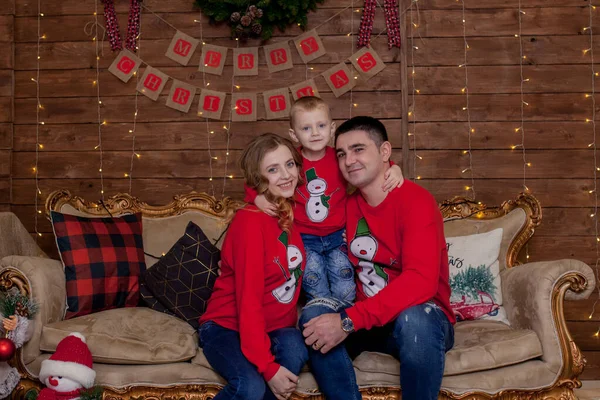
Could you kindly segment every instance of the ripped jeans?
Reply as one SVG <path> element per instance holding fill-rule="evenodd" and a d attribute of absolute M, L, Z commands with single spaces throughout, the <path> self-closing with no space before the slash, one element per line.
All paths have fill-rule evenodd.
<path fill-rule="evenodd" d="M 315 298 L 333 298 L 347 302 L 353 302 L 356 294 L 356 287 L 354 269 L 347 256 L 347 247 L 343 240 L 343 229 L 325 236 L 318 236 L 307 234 L 301 234 L 306 253 L 306 264 L 302 287 L 309 301 Z"/>
<path fill-rule="evenodd" d="M 437 400 L 441 385 L 445 362 L 445 354 L 454 345 L 454 328 L 440 307 L 431 301 L 407 309 L 392 321 L 382 327 L 375 327 L 369 330 L 361 330 L 350 334 L 345 341 L 325 354 L 308 347 L 311 369 L 321 391 L 327 400 L 358 400 L 362 398 L 358 388 L 352 360 L 364 351 L 369 351 L 390 354 L 400 361 L 400 383 L 403 400 Z M 302 312 L 299 325 L 302 329 L 304 323 L 319 315 L 337 312 L 350 306 L 350 304 L 332 299 L 317 299 L 307 303 Z"/>

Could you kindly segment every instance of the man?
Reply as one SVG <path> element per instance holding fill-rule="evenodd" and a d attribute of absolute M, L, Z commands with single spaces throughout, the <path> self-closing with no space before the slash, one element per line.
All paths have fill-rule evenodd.
<path fill-rule="evenodd" d="M 361 399 L 351 359 L 363 351 L 387 352 L 401 361 L 400 383 L 404 400 L 437 400 L 442 380 L 446 352 L 452 347 L 454 339 L 453 325 L 455 321 L 449 300 L 450 296 L 448 258 L 443 230 L 443 221 L 436 202 L 428 191 L 409 181 L 387 193 L 382 190 L 383 177 L 389 166 L 391 148 L 384 125 L 378 120 L 368 117 L 355 117 L 342 124 L 335 133 L 335 145 L 339 166 L 346 180 L 358 189 L 348 200 L 346 232 L 350 259 L 357 272 L 357 302 L 353 305 L 330 299 L 316 299 L 308 303 L 303 311 L 300 322 L 309 352 L 312 370 L 321 390 L 328 400 Z"/>

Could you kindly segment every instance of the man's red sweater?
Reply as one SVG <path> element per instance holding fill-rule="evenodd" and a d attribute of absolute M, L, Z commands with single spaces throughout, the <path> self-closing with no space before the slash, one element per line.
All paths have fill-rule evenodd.
<path fill-rule="evenodd" d="M 270 350 L 271 342 L 267 333 L 280 328 L 296 326 L 297 318 L 296 305 L 300 291 L 301 275 L 305 265 L 305 256 L 303 244 L 299 232 L 294 229 L 290 235 L 278 228 L 278 218 L 268 216 L 253 205 L 247 205 L 236 213 L 229 227 L 221 252 L 221 274 L 216 282 L 205 313 L 200 319 L 200 324 L 210 320 L 221 326 L 239 332 L 243 354 L 254 365 L 268 382 L 280 368 Z"/>
<path fill-rule="evenodd" d="M 391 191 L 382 203 L 375 207 L 371 207 L 358 191 L 349 197 L 347 204 L 347 234 L 349 245 L 349 259 L 356 268 L 357 278 L 357 303 L 346 311 L 354 323 L 356 329 L 369 329 L 374 326 L 381 326 L 391 321 L 407 308 L 432 300 L 440 306 L 451 322 L 455 323 L 455 318 L 450 306 L 450 295 L 448 257 L 443 228 L 443 220 L 436 201 L 428 191 L 410 181 L 405 181 L 402 186 Z"/>

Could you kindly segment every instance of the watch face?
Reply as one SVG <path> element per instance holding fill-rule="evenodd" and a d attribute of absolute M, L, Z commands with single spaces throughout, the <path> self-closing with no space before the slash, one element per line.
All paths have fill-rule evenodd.
<path fill-rule="evenodd" d="M 349 319 L 351 318 L 344 318 L 342 321 L 342 329 L 346 332 L 352 332 L 354 329 L 353 322 Z"/>

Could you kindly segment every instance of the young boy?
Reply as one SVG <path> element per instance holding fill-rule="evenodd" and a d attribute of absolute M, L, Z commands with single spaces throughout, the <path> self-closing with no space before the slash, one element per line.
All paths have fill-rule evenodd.
<path fill-rule="evenodd" d="M 342 235 L 345 229 L 346 215 L 347 183 L 339 170 L 335 150 L 328 145 L 336 129 L 336 124 L 332 120 L 328 105 L 319 97 L 307 96 L 299 99 L 293 104 L 290 114 L 290 137 L 301 145 L 299 149 L 303 157 L 302 177 L 305 183 L 297 186 L 294 210 L 294 222 L 302 237 L 307 257 L 302 287 L 307 295 L 307 300 L 323 297 L 331 297 L 353 303 L 356 292 L 353 268 L 348 259 L 346 252 L 340 248 L 345 245 Z M 253 190 L 246 188 L 245 202 L 252 202 L 263 211 L 270 215 L 275 211 L 275 206 Z M 383 189 L 390 190 L 403 183 L 402 171 L 395 164 L 389 171 Z"/>

